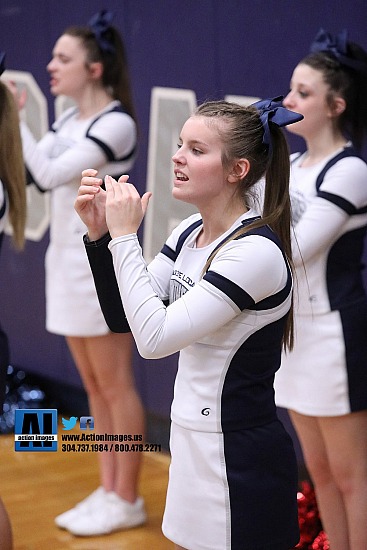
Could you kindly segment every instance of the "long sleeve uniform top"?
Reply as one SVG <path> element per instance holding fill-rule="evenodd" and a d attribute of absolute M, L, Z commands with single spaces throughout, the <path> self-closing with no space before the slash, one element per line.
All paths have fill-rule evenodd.
<path fill-rule="evenodd" d="M 249 231 L 244 237 L 226 242 L 217 252 L 207 272 L 202 277 L 202 271 L 211 251 L 238 226 L 254 218 L 254 211 L 245 214 L 220 238 L 204 248 L 196 248 L 195 243 L 202 226 L 200 215 L 191 216 L 175 229 L 156 258 L 147 267 L 136 234 L 113 239 L 109 244 L 115 273 L 126 316 L 142 357 L 159 358 L 181 351 L 172 407 L 172 420 L 189 429 L 218 432 L 264 424 L 276 418 L 273 390 L 274 373 L 279 367 L 284 323 L 291 304 L 292 283 L 291 275 L 278 241 L 273 232 L 266 226 Z M 113 309 L 117 299 L 111 300 L 108 270 L 105 241 L 105 263 L 95 244 L 87 244 L 87 250 L 103 311 Z"/>
<path fill-rule="evenodd" d="M 320 163 L 310 167 L 300 166 L 304 157 L 296 154 L 292 156 L 290 188 L 294 227 L 293 258 L 296 269 L 296 298 L 295 303 L 296 311 L 303 315 L 321 314 L 366 300 L 363 282 L 362 273 L 364 267 L 362 258 L 367 224 L 367 165 L 360 157 L 350 156 L 339 160 L 327 170 L 320 186 L 315 183 L 323 168 L 336 154 L 334 153 Z"/>
<path fill-rule="evenodd" d="M 103 177 L 107 174 L 119 176 L 131 168 L 136 144 L 136 128 L 134 120 L 122 109 L 120 102 L 112 101 L 107 107 L 97 114 L 87 119 L 78 119 L 78 111 L 74 108 L 67 109 L 38 143 L 25 123 L 21 121 L 21 133 L 25 163 L 35 183 L 44 191 L 51 191 L 51 228 L 50 241 L 57 243 L 80 243 L 81 236 L 85 231 L 85 227 L 74 209 L 74 205 L 82 171 L 87 168 L 99 169 L 99 177 Z"/>

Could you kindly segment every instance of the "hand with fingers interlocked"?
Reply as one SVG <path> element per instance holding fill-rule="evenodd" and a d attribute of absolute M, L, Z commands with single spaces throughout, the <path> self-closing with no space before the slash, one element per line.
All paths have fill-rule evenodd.
<path fill-rule="evenodd" d="M 97 171 L 92 169 L 82 171 L 82 178 L 74 208 L 88 229 L 89 240 L 97 240 L 109 231 L 112 238 L 137 232 L 145 215 L 151 195 L 148 191 L 140 196 L 135 186 L 128 182 L 129 175 L 122 175 L 117 181 L 108 174 L 105 178 L 106 191 L 102 187 L 103 180 L 97 177 Z"/>
<path fill-rule="evenodd" d="M 137 233 L 146 212 L 151 195 L 148 191 L 141 196 L 134 185 L 128 182 L 129 176 L 125 175 L 121 176 L 118 181 L 108 175 L 105 177 L 106 193 L 106 222 L 112 238 L 115 238 L 124 235 Z"/>

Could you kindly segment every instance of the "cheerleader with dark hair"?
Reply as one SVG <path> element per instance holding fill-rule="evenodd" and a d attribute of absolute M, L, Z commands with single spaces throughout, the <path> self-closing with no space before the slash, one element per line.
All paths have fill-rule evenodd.
<path fill-rule="evenodd" d="M 120 33 L 112 24 L 113 14 L 104 10 L 94 16 L 86 26 L 71 26 L 56 40 L 48 67 L 51 93 L 56 96 L 63 95 L 73 100 L 75 106 L 68 109 L 58 118 L 49 132 L 37 143 L 26 124 L 20 123 L 25 162 L 33 182 L 44 191 L 49 191 L 51 205 L 50 242 L 46 255 L 46 327 L 49 332 L 65 336 L 86 391 L 97 434 L 138 434 L 144 440 L 145 425 L 143 407 L 135 385 L 132 361 L 132 340 L 130 332 L 115 334 L 110 331 L 101 312 L 82 240 L 86 228 L 73 209 L 82 169 L 91 164 L 104 173 L 120 174 L 132 168 L 136 157 L 137 145 L 137 127 L 133 106 L 126 55 Z M 100 486 L 73 508 L 57 516 L 56 525 L 80 536 L 101 535 L 142 524 L 146 518 L 143 499 L 138 495 L 138 484 L 142 454 L 117 452 L 113 449 L 110 453 L 98 453 L 100 469 Z M 19 97 L 19 107 L 23 106 L 24 98 Z"/>
<path fill-rule="evenodd" d="M 292 351 L 284 355 L 275 383 L 277 405 L 288 409 L 301 443 L 306 464 L 314 485 L 322 521 L 333 550 L 366 550 L 367 537 L 367 300 L 363 279 L 363 258 L 367 221 L 367 165 L 360 155 L 367 128 L 367 54 L 361 47 L 348 40 L 346 30 L 335 37 L 321 30 L 312 45 L 310 54 L 299 62 L 293 72 L 289 93 L 284 100 L 284 106 L 304 115 L 303 120 L 291 126 L 288 130 L 304 138 L 307 148 L 305 153 L 292 156 L 290 188 L 294 229 L 293 257 L 296 269 L 295 302 L 295 345 Z"/>

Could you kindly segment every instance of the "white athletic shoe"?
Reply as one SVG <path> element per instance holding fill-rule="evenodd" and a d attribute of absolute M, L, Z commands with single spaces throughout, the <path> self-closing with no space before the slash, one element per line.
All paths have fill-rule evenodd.
<path fill-rule="evenodd" d="M 79 536 L 95 536 L 108 534 L 118 530 L 133 528 L 146 522 L 146 515 L 143 498 L 138 497 L 134 504 L 129 503 L 120 497 L 114 492 L 109 492 L 105 494 L 103 505 L 97 508 L 95 507 L 88 513 L 82 515 L 78 518 L 74 517 L 69 523 L 67 528 L 70 533 Z"/>
<path fill-rule="evenodd" d="M 103 502 L 105 497 L 107 493 L 104 488 L 101 486 L 80 502 L 74 507 L 59 515 L 55 518 L 55 522 L 57 526 L 63 529 L 67 529 L 70 522 L 74 520 L 78 520 L 82 514 L 90 512 L 94 507 L 98 507 L 103 506 Z"/>

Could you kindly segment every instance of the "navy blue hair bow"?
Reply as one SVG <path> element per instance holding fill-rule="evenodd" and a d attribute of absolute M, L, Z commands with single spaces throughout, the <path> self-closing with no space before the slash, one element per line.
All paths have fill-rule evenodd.
<path fill-rule="evenodd" d="M 321 28 L 318 32 L 310 48 L 310 53 L 322 52 L 326 52 L 330 54 L 340 62 L 340 64 L 358 71 L 367 71 L 366 63 L 351 58 L 348 54 L 348 31 L 345 29 L 334 37 L 332 35 Z"/>
<path fill-rule="evenodd" d="M 280 96 L 275 98 L 262 100 L 252 104 L 258 111 L 260 115 L 260 119 L 264 130 L 263 139 L 263 143 L 268 146 L 269 156 L 272 154 L 272 144 L 271 135 L 269 127 L 269 122 L 273 123 L 280 127 L 284 127 L 287 125 L 298 122 L 304 118 L 301 114 L 286 109 L 282 104 L 283 96 Z"/>
<path fill-rule="evenodd" d="M 5 70 L 5 52 L 0 52 L 0 76 Z"/>
<path fill-rule="evenodd" d="M 114 13 L 110 11 L 106 10 L 102 10 L 91 18 L 88 24 L 92 31 L 100 48 L 104 52 L 108 52 L 113 54 L 117 53 L 114 46 L 109 39 L 107 35 L 107 31 L 111 28 L 111 23 L 114 17 Z"/>

